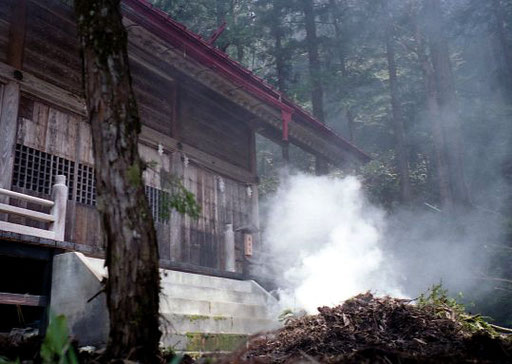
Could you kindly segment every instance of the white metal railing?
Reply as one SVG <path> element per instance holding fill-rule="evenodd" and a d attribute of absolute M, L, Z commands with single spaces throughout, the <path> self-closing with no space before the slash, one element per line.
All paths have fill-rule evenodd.
<path fill-rule="evenodd" d="M 61 241 L 65 240 L 64 239 L 66 211 L 68 194 L 68 188 L 66 185 L 66 176 L 57 174 L 55 183 L 52 188 L 52 200 L 48 200 L 0 188 L 0 195 L 41 205 L 42 206 L 51 208 L 49 214 L 28 209 L 14 206 L 7 203 L 0 203 L 0 213 L 4 213 L 24 217 L 49 224 L 48 230 L 0 220 L 0 230 L 17 233 L 31 235 Z"/>

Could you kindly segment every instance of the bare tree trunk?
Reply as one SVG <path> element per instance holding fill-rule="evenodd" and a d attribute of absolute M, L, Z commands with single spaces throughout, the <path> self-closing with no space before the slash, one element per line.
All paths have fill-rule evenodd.
<path fill-rule="evenodd" d="M 319 58 L 318 43 L 318 39 L 316 33 L 314 6 L 313 0 L 301 0 L 303 10 L 305 18 L 306 40 L 306 45 L 308 53 L 309 63 L 309 70 L 312 89 L 312 96 L 311 96 L 313 111 L 313 115 L 318 119 L 323 122 L 325 121 L 323 105 L 323 90 L 321 78 L 321 66 Z"/>
<path fill-rule="evenodd" d="M 410 203 L 412 196 L 409 172 L 409 168 L 405 138 L 405 132 L 403 116 L 399 96 L 397 74 L 397 70 L 393 40 L 394 33 L 393 28 L 392 18 L 386 3 L 385 10 L 387 13 L 386 47 L 388 66 L 392 112 L 392 125 L 395 141 L 395 148 L 397 159 L 397 164 L 399 173 L 400 195 L 403 203 Z"/>
<path fill-rule="evenodd" d="M 425 90 L 426 94 L 426 101 L 427 109 L 432 128 L 432 135 L 436 166 L 438 176 L 439 192 L 442 205 L 444 209 L 451 210 L 453 206 L 453 201 L 450 187 L 448 166 L 446 159 L 445 142 L 441 122 L 434 72 L 425 50 L 425 43 L 424 38 L 420 32 L 417 23 L 415 35 L 418 51 L 418 59 L 422 70 Z"/>
<path fill-rule="evenodd" d="M 444 33 L 444 26 L 443 17 L 440 4 L 440 0 L 426 0 L 427 19 L 430 51 L 433 67 L 435 72 L 435 76 L 439 108 L 445 140 L 446 154 L 448 165 L 449 178 L 453 200 L 456 205 L 470 205 L 470 200 L 468 189 L 465 181 L 463 157 L 463 146 L 454 80 L 449 54 L 448 46 Z"/>
<path fill-rule="evenodd" d="M 97 192 L 97 207 L 101 217 L 103 237 L 106 248 L 106 264 L 109 274 L 106 286 L 107 302 L 110 318 L 110 329 L 106 356 L 113 358 L 128 358 L 150 363 L 156 361 L 160 336 L 158 315 L 159 295 L 158 246 L 152 218 L 145 195 L 142 174 L 144 164 L 138 153 L 138 135 L 141 129 L 136 101 L 132 90 L 127 51 L 127 34 L 122 22 L 119 0 L 75 0 L 75 9 L 83 56 L 85 90 L 89 120 L 91 124 L 93 141 Z"/>
<path fill-rule="evenodd" d="M 336 50 L 338 54 L 338 58 L 340 63 L 340 70 L 342 77 L 346 77 L 347 75 L 345 55 L 345 50 L 343 46 L 343 36 L 341 28 L 340 11 L 338 3 L 334 0 L 329 0 L 329 5 L 331 13 L 335 34 L 336 46 Z"/>
<path fill-rule="evenodd" d="M 509 89 L 512 89 L 512 47 L 509 43 L 507 37 L 505 27 L 506 22 L 504 17 L 505 13 L 502 4 L 502 0 L 493 0 L 493 11 L 496 19 L 496 35 L 499 41 L 502 54 L 503 54 L 503 64 L 505 68 L 507 81 L 503 83 L 507 84 Z"/>
<path fill-rule="evenodd" d="M 279 91 L 284 92 L 286 91 L 286 71 L 285 60 L 283 48 L 282 43 L 283 36 L 283 32 L 281 24 L 281 7 L 278 2 L 274 2 L 272 11 L 271 32 L 274 38 L 275 42 L 274 54 L 276 65 L 276 70 L 278 86 Z"/>

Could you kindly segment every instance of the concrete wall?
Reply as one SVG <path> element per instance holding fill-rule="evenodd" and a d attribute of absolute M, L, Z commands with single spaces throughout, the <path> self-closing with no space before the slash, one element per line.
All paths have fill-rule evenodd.
<path fill-rule="evenodd" d="M 243 281 L 161 269 L 161 280 L 162 290 L 160 304 L 160 312 L 162 316 L 162 343 L 179 351 L 209 351 L 234 349 L 233 345 L 239 344 L 248 335 L 278 327 L 278 322 L 273 318 L 277 302 L 273 297 L 254 281 Z M 105 297 L 102 293 L 89 302 L 86 302 L 101 290 L 101 280 L 107 275 L 101 259 L 88 258 L 80 253 L 65 253 L 54 257 L 51 302 L 51 310 L 56 314 L 63 314 L 67 316 L 71 333 L 78 341 L 80 345 L 102 346 L 105 342 L 108 334 L 108 316 Z M 206 345 L 202 349 L 201 342 Z"/>

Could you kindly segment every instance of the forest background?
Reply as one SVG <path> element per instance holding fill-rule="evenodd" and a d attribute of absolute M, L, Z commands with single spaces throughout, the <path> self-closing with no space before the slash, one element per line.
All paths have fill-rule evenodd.
<path fill-rule="evenodd" d="M 467 302 L 474 302 L 474 310 L 490 315 L 501 324 L 512 326 L 512 153 L 510 149 L 512 132 L 512 0 L 171 0 L 152 0 L 154 4 L 206 39 L 225 23 L 225 29 L 215 42 L 216 46 L 309 111 L 335 131 L 371 155 L 374 160 L 359 170 L 332 170 L 332 174 L 342 175 L 355 172 L 361 177 L 372 201 L 386 209 L 391 215 L 406 208 L 411 211 L 426 210 L 446 220 L 461 208 L 477 212 L 498 222 L 501 234 L 489 234 L 490 239 L 479 244 L 491 258 L 482 272 L 477 272 L 490 293 L 483 296 L 464 292 Z M 258 170 L 261 178 L 260 197 L 263 201 L 277 189 L 283 161 L 281 147 L 263 138 L 257 138 Z M 315 158 L 290 145 L 290 164 L 295 170 L 314 173 Z"/>

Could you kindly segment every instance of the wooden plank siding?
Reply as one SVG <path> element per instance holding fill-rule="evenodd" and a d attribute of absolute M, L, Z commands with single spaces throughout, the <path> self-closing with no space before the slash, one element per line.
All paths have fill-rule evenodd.
<path fill-rule="evenodd" d="M 7 54 L 9 38 L 10 24 L 11 19 L 12 11 L 13 0 L 2 0 L 0 3 L 0 61 L 5 62 L 7 61 Z"/>
<path fill-rule="evenodd" d="M 247 183 L 254 183 L 256 179 L 254 156 L 254 132 L 249 126 L 250 114 L 224 97 L 215 97 L 215 92 L 191 80 L 154 54 L 145 54 L 140 45 L 130 44 L 129 49 L 134 91 L 136 95 L 144 128 L 141 136 L 140 153 L 147 162 L 153 162 L 144 175 L 146 185 L 163 192 L 167 188 L 161 177 L 169 175 L 181 179 L 185 187 L 194 194 L 201 209 L 201 217 L 194 219 L 172 211 L 168 220 L 155 221 L 161 258 L 166 261 L 196 265 L 222 270 L 224 263 L 223 237 L 225 224 L 232 223 L 235 229 L 252 223 L 252 209 L 257 202 L 247 194 Z M 23 175 L 24 180 L 12 190 L 48 199 L 48 191 L 41 181 L 48 169 L 43 163 L 63 163 L 70 168 L 67 183 L 71 190 L 68 202 L 65 240 L 100 249 L 99 229 L 100 223 L 93 199 L 94 192 L 91 188 L 94 166 L 90 126 L 80 108 L 82 100 L 81 70 L 78 45 L 72 10 L 57 0 L 27 0 L 26 36 L 22 69 L 21 94 L 17 120 L 16 137 L 17 153 L 36 153 L 33 161 L 24 160 L 24 168 L 29 164 L 42 176 Z M 72 104 L 60 105 L 56 97 L 50 98 L 24 88 L 23 84 L 27 79 L 33 84 L 46 82 L 76 98 Z M 13 0 L 0 1 L 0 61 L 5 62 L 9 24 Z M 243 272 L 243 238 L 241 232 L 236 232 L 237 272 Z M 13 215 L 10 221 L 38 228 L 45 227 L 44 223 Z M 46 212 L 43 208 L 25 202 L 14 201 L 12 205 Z M 12 70 L 5 66 L 3 78 L 12 82 Z M 0 98 L 3 93 L 0 82 Z"/>
<path fill-rule="evenodd" d="M 77 94 L 82 94 L 81 71 L 81 63 L 79 53 L 79 46 L 73 12 L 71 8 L 60 5 L 58 0 L 46 0 L 44 1 L 29 1 L 27 12 L 27 26 L 25 52 L 23 68 L 37 77 Z"/>

